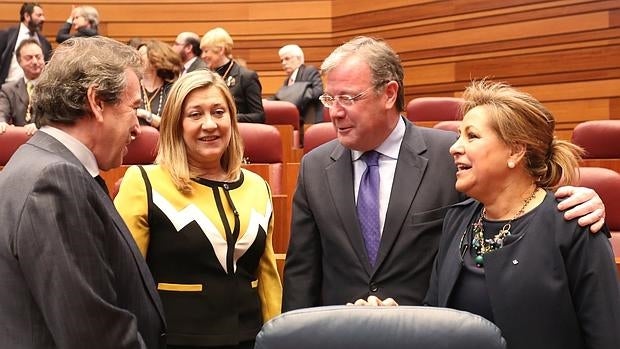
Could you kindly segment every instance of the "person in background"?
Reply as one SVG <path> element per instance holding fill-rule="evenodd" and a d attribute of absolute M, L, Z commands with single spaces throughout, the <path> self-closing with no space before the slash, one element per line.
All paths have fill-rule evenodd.
<path fill-rule="evenodd" d="M 315 67 L 304 63 L 304 55 L 303 51 L 298 45 L 290 44 L 282 47 L 278 52 L 283 69 L 287 73 L 287 77 L 283 83 L 283 87 L 291 85 L 297 82 L 311 82 L 311 100 L 299 110 L 304 124 L 310 124 L 323 122 L 323 106 L 319 99 L 323 92 L 323 85 L 319 71 Z"/>
<path fill-rule="evenodd" d="M 37 130 L 32 113 L 31 96 L 37 80 L 41 74 L 45 65 L 43 58 L 43 53 L 37 40 L 30 38 L 22 41 L 19 45 L 16 51 L 16 57 L 24 73 L 24 78 L 2 85 L 0 92 L 0 134 L 4 133 L 9 125 L 25 127 L 25 130 L 28 135 L 32 135 Z"/>
<path fill-rule="evenodd" d="M 180 56 L 184 67 L 182 74 L 188 73 L 198 69 L 206 69 L 208 68 L 205 62 L 201 59 L 202 51 L 200 47 L 200 38 L 197 33 L 189 32 L 183 32 L 178 34 L 172 47 Z"/>
<path fill-rule="evenodd" d="M 241 168 L 243 148 L 236 117 L 234 101 L 223 79 L 211 70 L 199 70 L 184 75 L 174 84 L 164 110 L 160 131 L 160 143 L 156 165 L 141 167 L 133 166 L 128 169 L 115 200 L 116 207 L 129 227 L 155 278 L 163 302 L 168 323 L 168 348 L 252 348 L 255 337 L 264 322 L 279 314 L 281 303 L 281 287 L 272 246 L 273 226 L 273 211 L 270 188 L 260 176 Z"/>
<path fill-rule="evenodd" d="M 143 40 L 139 37 L 133 37 L 127 41 L 127 45 L 136 49 L 137 49 L 143 44 Z"/>
<path fill-rule="evenodd" d="M 296 191 L 293 200 L 291 234 L 284 269 L 283 310 L 347 303 L 373 296 L 382 299 L 390 297 L 402 305 L 421 305 L 427 291 L 433 263 L 437 251 L 445 213 L 450 206 L 465 198 L 454 189 L 456 167 L 448 150 L 455 140 L 453 132 L 415 126 L 401 115 L 404 110 L 403 69 L 397 54 L 383 41 L 367 37 L 357 37 L 336 48 L 320 66 L 326 78 L 326 89 L 320 100 L 328 108 L 338 139 L 317 147 L 302 158 Z M 562 211 L 590 199 L 565 214 L 568 219 L 588 214 L 580 219 L 582 225 L 597 223 L 590 229 L 597 230 L 603 225 L 604 205 L 592 189 L 567 187 L 558 189 L 557 196 L 571 196 L 557 206 Z"/>
<path fill-rule="evenodd" d="M 97 9 L 91 6 L 79 6 L 77 7 L 73 7 L 70 16 L 66 21 L 59 29 L 57 33 L 56 40 L 57 43 L 61 43 L 72 37 L 90 37 L 98 35 L 99 15 Z M 71 34 L 71 29 L 75 30 L 73 34 Z"/>
<path fill-rule="evenodd" d="M 234 98 L 237 110 L 237 117 L 238 121 L 242 122 L 265 123 L 265 118 L 264 109 L 262 103 L 262 87 L 256 72 L 241 66 L 233 58 L 232 52 L 233 46 L 233 40 L 227 31 L 222 28 L 217 27 L 208 31 L 201 40 L 202 58 L 210 69 L 218 73 L 223 78 L 230 90 Z"/>
<path fill-rule="evenodd" d="M 38 3 L 30 2 L 25 2 L 20 9 L 20 25 L 0 31 L 0 86 L 6 82 L 12 82 L 21 79 L 24 75 L 15 55 L 16 50 L 23 39 L 32 38 L 38 41 L 41 47 L 45 62 L 50 59 L 52 51 L 51 45 L 41 31 L 45 20 L 43 9 Z"/>
<path fill-rule="evenodd" d="M 590 234 L 575 221 L 566 221 L 557 209 L 558 202 L 551 191 L 564 181 L 570 183 L 575 175 L 582 150 L 571 143 L 554 138 L 555 120 L 552 114 L 536 99 L 505 84 L 482 80 L 473 82 L 464 92 L 464 119 L 459 129 L 460 137 L 450 150 L 457 168 L 455 188 L 472 198 L 449 209 L 445 217 L 441 241 L 426 300 L 426 304 L 463 310 L 483 316 L 498 325 L 510 349 L 561 348 L 620 348 L 620 292 L 611 245 L 604 234 Z"/>
<path fill-rule="evenodd" d="M 84 348 L 165 348 L 165 324 L 162 306 L 152 277 L 129 231 L 114 207 L 100 173 L 120 166 L 131 139 L 140 133 L 135 109 L 140 105 L 139 78 L 142 68 L 139 55 L 134 49 L 108 38 L 71 38 L 58 47 L 35 87 L 32 102 L 33 112 L 39 131 L 17 150 L 0 173 L 0 260 L 0 335 L 3 347 L 15 349 Z"/>
<path fill-rule="evenodd" d="M 141 55 L 145 68 L 144 72 L 144 76 L 141 82 L 142 98 L 143 102 L 141 106 L 138 110 L 138 115 L 141 125 L 150 125 L 158 129 L 161 121 L 161 115 L 171 87 L 174 82 L 179 76 L 183 68 L 180 56 L 168 45 L 161 41 L 155 40 L 149 40 L 140 45 L 138 50 Z"/>

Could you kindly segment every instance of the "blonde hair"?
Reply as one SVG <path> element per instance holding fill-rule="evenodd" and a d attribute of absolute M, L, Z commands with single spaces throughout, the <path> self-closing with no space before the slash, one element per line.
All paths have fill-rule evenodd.
<path fill-rule="evenodd" d="M 229 90 L 224 81 L 218 74 L 208 70 L 198 70 L 184 75 L 172 86 L 163 110 L 160 127 L 159 149 L 156 162 L 169 172 L 178 190 L 187 193 L 191 193 L 191 178 L 196 177 L 197 173 L 191 173 L 189 166 L 186 145 L 183 138 L 183 106 L 188 95 L 194 90 L 201 89 L 215 88 L 220 91 L 226 102 L 229 111 L 231 122 L 231 139 L 225 151 L 220 160 L 220 164 L 227 174 L 227 180 L 234 180 L 239 176 L 243 155 L 243 146 L 237 123 L 235 102 Z"/>
<path fill-rule="evenodd" d="M 583 151 L 580 147 L 566 141 L 555 139 L 554 135 L 555 127 L 555 120 L 553 115 L 537 100 L 532 96 L 516 89 L 505 83 L 484 80 L 474 81 L 466 89 L 463 95 L 465 102 L 463 106 L 463 115 L 475 107 L 481 106 L 487 111 L 491 120 L 490 124 L 502 142 L 510 146 L 523 145 L 526 149 L 525 153 L 526 167 L 537 186 L 548 189 L 553 189 L 563 183 L 572 183 L 576 176 L 576 170 Z"/>
<path fill-rule="evenodd" d="M 99 14 L 96 8 L 92 6 L 82 5 L 84 6 L 78 6 L 76 9 L 80 16 L 82 16 L 87 20 L 91 27 L 92 28 L 96 30 L 98 29 L 99 19 Z"/>
<path fill-rule="evenodd" d="M 232 58 L 233 40 L 232 38 L 226 30 L 220 27 L 217 27 L 207 31 L 201 40 L 200 45 L 201 49 L 204 51 L 211 47 L 216 47 L 224 49 L 224 53 L 228 58 Z"/>

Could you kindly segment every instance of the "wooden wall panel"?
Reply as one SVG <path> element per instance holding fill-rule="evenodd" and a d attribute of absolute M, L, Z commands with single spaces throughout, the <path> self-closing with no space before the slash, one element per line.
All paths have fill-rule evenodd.
<path fill-rule="evenodd" d="M 385 38 L 400 55 L 405 71 L 405 92 L 407 100 L 420 96 L 458 96 L 472 78 L 488 76 L 503 80 L 532 93 L 548 105 L 558 119 L 559 134 L 570 135 L 570 127 L 580 121 L 596 118 L 620 120 L 620 0 L 507 0 L 499 1 L 477 0 L 359 0 L 354 2 L 347 0 L 252 0 L 248 1 L 228 0 L 205 1 L 191 0 L 95 0 L 88 2 L 100 10 L 103 22 L 102 33 L 123 41 L 135 36 L 172 41 L 179 31 L 192 30 L 201 34 L 215 26 L 221 26 L 230 31 L 235 41 L 235 55 L 245 59 L 249 67 L 259 72 L 265 96 L 272 95 L 285 79 L 276 53 L 280 46 L 293 42 L 305 49 L 307 63 L 318 66 L 335 46 L 357 35 L 368 35 Z M 47 21 L 44 32 L 53 41 L 57 29 L 69 14 L 72 1 L 41 1 L 46 13 Z M 0 29 L 16 22 L 21 1 L 6 0 L 0 3 Z"/>

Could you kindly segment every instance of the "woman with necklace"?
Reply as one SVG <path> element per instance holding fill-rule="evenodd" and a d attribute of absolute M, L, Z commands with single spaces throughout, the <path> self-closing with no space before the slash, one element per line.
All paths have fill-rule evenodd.
<path fill-rule="evenodd" d="M 198 70 L 184 75 L 174 84 L 164 110 L 160 133 L 160 144 L 155 166 L 129 167 L 115 200 L 115 205 L 132 233 L 152 272 L 163 303 L 167 324 L 167 349 L 205 348 L 220 349 L 252 349 L 256 335 L 264 322 L 280 313 L 282 292 L 272 245 L 273 227 L 272 203 L 269 185 L 258 175 L 241 168 L 243 147 L 235 114 L 234 101 L 222 77 L 208 70 Z"/>
<path fill-rule="evenodd" d="M 137 113 L 141 125 L 149 125 L 158 129 L 161 121 L 161 115 L 170 89 L 173 83 L 177 79 L 181 72 L 183 67 L 180 57 L 170 46 L 160 41 L 154 40 L 149 40 L 139 46 L 138 49 L 142 57 L 145 69 L 141 85 L 142 106 L 138 109 Z"/>
<path fill-rule="evenodd" d="M 262 88 L 256 72 L 242 66 L 232 58 L 233 41 L 230 35 L 222 28 L 217 27 L 211 30 L 206 33 L 201 40 L 202 58 L 211 70 L 216 72 L 223 78 L 234 97 L 237 110 L 237 117 L 238 121 L 242 122 L 265 123 L 265 118 L 264 109 L 262 103 Z"/>
<path fill-rule="evenodd" d="M 492 321 L 501 329 L 509 349 L 556 348 L 620 348 L 620 293 L 611 247 L 604 234 L 590 234 L 575 221 L 565 221 L 551 190 L 563 182 L 570 183 L 574 176 L 581 150 L 575 145 L 554 138 L 555 121 L 551 113 L 530 95 L 516 90 L 505 84 L 479 81 L 467 88 L 463 96 L 465 103 L 463 121 L 459 129 L 460 137 L 450 150 L 457 168 L 456 189 L 473 198 L 451 207 L 445 218 L 442 237 L 426 300 L 429 305 L 455 308 L 478 314 Z"/>

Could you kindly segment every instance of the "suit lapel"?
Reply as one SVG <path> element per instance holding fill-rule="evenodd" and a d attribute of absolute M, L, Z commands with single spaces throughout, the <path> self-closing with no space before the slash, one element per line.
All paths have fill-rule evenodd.
<path fill-rule="evenodd" d="M 357 217 L 353 185 L 353 171 L 351 153 L 349 150 L 338 144 L 332 153 L 331 157 L 334 163 L 326 167 L 326 173 L 328 184 L 330 189 L 328 192 L 332 193 L 332 199 L 333 205 L 350 242 L 352 247 L 365 270 L 370 276 L 371 268 L 366 253 L 365 247 Z"/>
<path fill-rule="evenodd" d="M 418 131 L 411 123 L 406 121 L 406 128 L 405 132 L 399 153 L 387 210 L 379 249 L 377 259 L 377 267 L 381 264 L 388 254 L 400 233 L 413 203 L 420 184 L 428 163 L 428 159 L 419 155 L 426 150 L 426 145 L 421 134 Z"/>
<path fill-rule="evenodd" d="M 151 299 L 155 305 L 162 320 L 165 324 L 163 308 L 160 298 L 156 291 L 155 286 L 156 285 L 149 270 L 145 260 L 138 248 L 126 225 L 118 213 L 109 196 L 102 190 L 98 190 L 97 192 L 104 204 L 118 231 L 126 243 L 132 254 L 134 261 L 138 268 L 144 285 Z"/>
<path fill-rule="evenodd" d="M 16 86 L 16 95 L 18 98 L 20 103 L 27 106 L 29 102 L 29 99 L 27 91 L 25 82 L 23 78 L 21 78 L 17 81 Z"/>
<path fill-rule="evenodd" d="M 165 323 L 163 309 L 160 299 L 155 289 L 155 283 L 144 259 L 124 222 L 118 213 L 110 198 L 93 178 L 92 184 L 106 208 L 107 213 L 112 220 L 122 238 L 127 244 L 132 254 L 135 263 L 139 270 L 145 287 L 148 291 L 148 293 L 156 307 L 163 323 Z M 43 132 L 36 132 L 31 138 L 28 143 L 38 147 L 44 148 L 58 154 L 69 162 L 83 167 L 82 163 L 73 155 L 73 153 L 60 142 L 53 137 Z M 91 176 L 85 168 L 86 175 Z"/>

